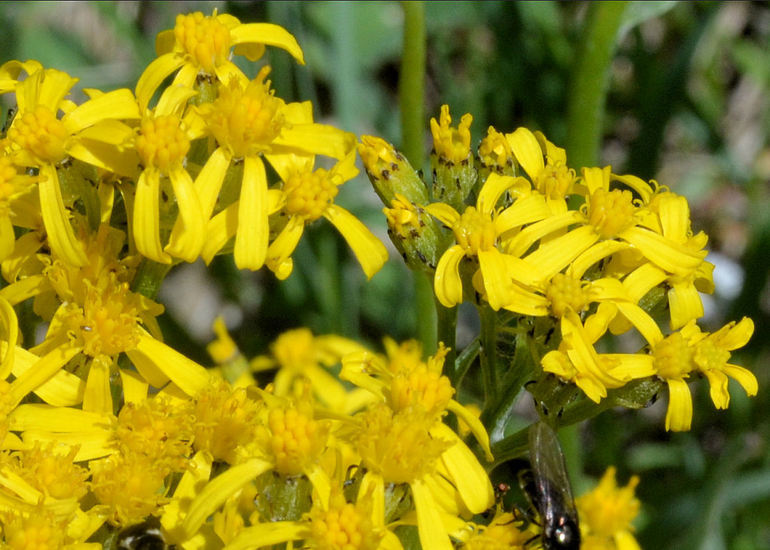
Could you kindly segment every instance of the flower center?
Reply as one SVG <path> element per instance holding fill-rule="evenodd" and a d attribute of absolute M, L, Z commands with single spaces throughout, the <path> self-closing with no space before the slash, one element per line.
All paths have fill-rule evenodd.
<path fill-rule="evenodd" d="M 318 219 L 332 202 L 338 191 L 338 187 L 325 169 L 319 169 L 313 172 L 298 172 L 289 176 L 284 184 L 283 189 L 286 194 L 286 209 L 288 213 L 304 217 L 308 223 Z"/>
<path fill-rule="evenodd" d="M 360 416 L 360 430 L 356 439 L 357 449 L 365 466 L 382 475 L 386 482 L 399 483 L 408 483 L 433 470 L 435 462 L 447 447 L 449 443 L 430 437 L 429 430 L 434 421 L 432 417 L 426 414 L 421 408 L 408 408 L 396 414 L 383 403 L 372 407 Z"/>
<path fill-rule="evenodd" d="M 275 470 L 284 475 L 300 475 L 306 466 L 314 461 L 325 447 L 327 432 L 320 423 L 314 420 L 310 414 L 297 408 L 271 409 L 268 418 L 268 424 L 271 433 L 268 444 L 269 448 L 275 459 Z"/>
<path fill-rule="evenodd" d="M 241 388 L 234 389 L 224 382 L 206 388 L 197 397 L 194 410 L 196 420 L 193 439 L 196 450 L 208 450 L 218 460 L 224 460 L 231 464 L 236 460 L 238 447 L 251 442 L 255 439 L 258 405 L 247 397 L 245 389 Z"/>
<path fill-rule="evenodd" d="M 591 194 L 588 209 L 589 222 L 603 238 L 612 238 L 624 230 L 633 225 L 635 209 L 631 192 L 627 190 L 617 190 L 607 191 L 603 189 L 597 189 Z"/>
<path fill-rule="evenodd" d="M 17 517 L 4 523 L 5 547 L 11 550 L 33 549 L 38 550 L 57 549 L 63 547 L 65 528 L 61 521 L 57 521 L 52 512 L 41 510 L 27 517 Z"/>
<path fill-rule="evenodd" d="M 653 353 L 655 366 L 660 377 L 664 379 L 677 379 L 686 377 L 689 372 L 693 370 L 693 351 L 681 333 L 675 332 L 665 338 L 654 347 Z"/>
<path fill-rule="evenodd" d="M 727 350 L 715 345 L 711 339 L 706 338 L 697 344 L 694 355 L 694 360 L 700 369 L 704 371 L 711 369 L 721 370 L 730 358 L 730 352 Z"/>
<path fill-rule="evenodd" d="M 310 514 L 311 525 L 314 547 L 324 550 L 374 550 L 379 545 L 380 537 L 374 532 L 372 522 L 366 513 L 356 508 L 353 504 L 345 502 L 344 497 L 338 493 L 333 493 L 330 499 L 328 509 L 314 506 Z"/>
<path fill-rule="evenodd" d="M 428 414 L 441 413 L 446 407 L 453 396 L 454 391 L 448 378 L 435 371 L 431 371 L 423 364 L 408 372 L 403 371 L 394 377 L 391 384 L 391 399 L 394 410 L 399 411 L 404 409 L 411 405 L 420 404 Z"/>
<path fill-rule="evenodd" d="M 177 16 L 174 31 L 177 44 L 183 49 L 187 57 L 204 71 L 209 74 L 213 74 L 216 67 L 221 65 L 228 60 L 231 41 L 230 30 L 215 17 L 207 16 L 200 12 Z"/>
<path fill-rule="evenodd" d="M 82 318 L 77 320 L 79 331 L 75 331 L 82 337 L 84 344 L 84 354 L 94 357 L 103 354 L 112 356 L 134 348 L 138 341 L 137 325 L 139 320 L 138 315 L 138 301 L 136 295 L 129 291 L 127 283 L 120 283 L 115 282 L 114 286 L 107 286 L 103 291 L 93 287 L 88 288 L 86 300 L 82 310 Z"/>
<path fill-rule="evenodd" d="M 20 473 L 22 477 L 35 487 L 46 494 L 58 499 L 72 498 L 79 499 L 85 495 L 87 491 L 86 479 L 90 476 L 87 470 L 73 462 L 76 454 L 76 449 L 72 447 L 68 453 L 58 452 L 54 443 L 42 446 L 37 442 L 31 449 L 24 451 L 21 455 L 23 467 Z"/>
<path fill-rule="evenodd" d="M 568 168 L 567 165 L 559 161 L 555 163 L 548 161 L 545 165 L 543 170 L 537 176 L 535 184 L 538 191 L 547 197 L 553 199 L 563 199 L 568 192 L 570 187 L 575 179 L 575 175 L 574 171 Z"/>
<path fill-rule="evenodd" d="M 560 318 L 569 310 L 579 313 L 585 309 L 588 299 L 581 280 L 570 277 L 561 273 L 557 273 L 552 278 L 546 290 L 546 296 L 550 302 L 551 310 L 554 316 Z"/>
<path fill-rule="evenodd" d="M 178 116 L 172 115 L 165 115 L 152 118 L 147 117 L 142 120 L 139 133 L 136 138 L 135 146 L 144 166 L 156 168 L 163 173 L 167 173 L 171 167 L 178 165 L 182 162 L 190 147 L 190 142 L 181 127 L 181 122 Z"/>
<path fill-rule="evenodd" d="M 303 372 L 308 366 L 316 364 L 316 352 L 314 346 L 314 340 L 312 332 L 306 328 L 299 328 L 282 333 L 272 345 L 272 353 L 281 367 L 287 369 L 298 372 Z"/>
<path fill-rule="evenodd" d="M 491 127 L 490 126 L 487 137 L 483 138 L 478 148 L 478 152 L 482 165 L 501 173 L 507 168 L 512 167 L 514 158 L 511 146 L 503 134 Z"/>
<path fill-rule="evenodd" d="M 45 163 L 57 163 L 66 157 L 65 142 L 69 135 L 64 125 L 56 116 L 54 112 L 42 105 L 38 105 L 34 110 L 26 112 L 8 132 L 10 140 Z"/>
<path fill-rule="evenodd" d="M 230 81 L 230 85 L 220 87 L 219 95 L 209 111 L 208 126 L 220 145 L 228 147 L 234 156 L 239 158 L 269 150 L 271 144 L 285 125 L 283 116 L 278 112 L 284 103 L 276 97 L 270 89 L 270 82 L 263 81 L 271 69 L 266 65 L 253 80 L 244 88 L 234 79 Z"/>
<path fill-rule="evenodd" d="M 495 245 L 498 236 L 492 219 L 484 216 L 477 211 L 475 207 L 469 206 L 452 228 L 457 242 L 464 250 L 467 256 L 475 256 L 479 251 L 492 249 Z"/>
<path fill-rule="evenodd" d="M 610 468 L 602 478 L 598 486 L 592 491 L 581 497 L 577 500 L 581 522 L 585 524 L 592 535 L 611 538 L 617 533 L 631 529 L 631 523 L 638 513 L 640 508 L 640 502 L 635 496 L 634 491 L 639 481 L 638 477 L 632 477 L 626 487 L 618 487 L 615 478 L 615 468 Z"/>
<path fill-rule="evenodd" d="M 451 118 L 448 105 L 442 105 L 439 123 L 434 118 L 430 121 L 434 144 L 434 149 L 439 157 L 452 164 L 458 164 L 467 160 L 470 154 L 470 126 L 473 119 L 469 113 L 462 116 L 461 121 L 457 128 L 451 128 Z"/>

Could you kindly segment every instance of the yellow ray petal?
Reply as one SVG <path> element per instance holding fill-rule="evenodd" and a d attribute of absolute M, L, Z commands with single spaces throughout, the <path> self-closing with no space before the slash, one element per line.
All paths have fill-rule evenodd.
<path fill-rule="evenodd" d="M 424 550 L 452 550 L 453 547 L 443 524 L 438 506 L 434 500 L 432 495 L 421 480 L 414 480 L 410 484 L 417 514 L 417 525 L 421 545 Z"/>
<path fill-rule="evenodd" d="M 135 97 L 129 89 L 118 89 L 88 100 L 63 117 L 62 121 L 70 133 L 74 134 L 105 119 L 139 119 L 141 115 Z"/>
<path fill-rule="evenodd" d="M 304 59 L 302 51 L 294 36 L 285 29 L 275 24 L 263 23 L 250 23 L 237 26 L 230 31 L 231 40 L 232 44 L 258 43 L 282 48 L 295 58 L 300 64 L 304 64 Z"/>
<path fill-rule="evenodd" d="M 272 468 L 272 464 L 262 459 L 253 458 L 245 462 L 231 467 L 210 481 L 197 495 L 190 505 L 189 511 L 184 521 L 183 529 L 187 539 L 196 533 L 207 517 L 217 510 L 224 502 L 238 490 L 261 474 Z"/>
<path fill-rule="evenodd" d="M 200 201 L 196 192 L 191 178 L 185 169 L 180 166 L 171 171 L 169 175 L 177 202 L 179 210 L 178 217 L 169 238 L 169 242 L 163 250 L 174 256 L 189 262 L 195 261 L 198 257 L 203 246 L 206 235 L 205 229 L 206 223 Z"/>
<path fill-rule="evenodd" d="M 141 111 L 145 110 L 155 92 L 165 79 L 181 66 L 184 62 L 183 58 L 179 57 L 172 53 L 167 53 L 160 56 L 149 64 L 140 77 L 136 86 L 136 97 Z"/>
<path fill-rule="evenodd" d="M 543 152 L 539 143 L 533 133 L 526 128 L 521 127 L 510 134 L 506 134 L 506 138 L 509 143 L 518 162 L 533 181 L 541 172 L 544 168 Z"/>
<path fill-rule="evenodd" d="M 669 402 L 665 422 L 665 427 L 667 431 L 686 431 L 690 429 L 692 418 L 692 400 L 689 388 L 684 380 L 680 379 L 667 379 L 669 391 Z"/>
<path fill-rule="evenodd" d="M 383 243 L 372 234 L 366 226 L 346 210 L 333 203 L 324 212 L 323 216 L 335 226 L 351 248 L 368 279 L 378 272 L 388 258 L 388 253 Z"/>
<path fill-rule="evenodd" d="M 76 238 L 63 203 L 57 172 L 52 165 L 42 165 L 40 170 L 39 193 L 43 219 L 51 248 L 55 253 L 72 266 L 79 267 L 87 264 L 87 259 L 81 245 Z"/>
<path fill-rule="evenodd" d="M 210 374 L 206 369 L 186 357 L 163 343 L 153 338 L 146 332 L 142 330 L 136 350 L 155 362 L 157 368 L 184 391 L 188 396 L 194 396 L 210 382 Z"/>
<path fill-rule="evenodd" d="M 159 173 L 154 170 L 145 170 L 141 174 L 137 183 L 133 214 L 133 236 L 138 251 L 143 255 L 157 262 L 167 264 L 172 262 L 171 256 L 164 252 L 160 241 L 159 200 Z"/>
<path fill-rule="evenodd" d="M 238 212 L 238 228 L 235 239 L 234 252 L 235 262 L 239 269 L 245 269 L 258 270 L 264 263 L 267 253 L 269 232 L 268 219 L 268 207 L 267 182 L 264 164 L 260 158 L 255 156 L 249 156 L 244 159 L 244 168 Z"/>
<path fill-rule="evenodd" d="M 458 245 L 454 245 L 447 250 L 441 257 L 438 263 L 434 277 L 434 288 L 435 294 L 440 303 L 445 307 L 453 307 L 462 302 L 463 288 L 459 273 L 459 263 L 465 256 L 463 249 Z"/>

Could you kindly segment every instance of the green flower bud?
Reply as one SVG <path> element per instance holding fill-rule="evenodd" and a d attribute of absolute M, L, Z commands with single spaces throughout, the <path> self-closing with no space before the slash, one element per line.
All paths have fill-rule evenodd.
<path fill-rule="evenodd" d="M 419 204 L 428 203 L 428 194 L 426 185 L 404 156 L 400 153 L 390 144 L 379 137 L 371 136 L 362 136 L 361 141 L 357 148 L 371 183 L 385 205 L 390 205 L 398 193 L 409 200 Z"/>

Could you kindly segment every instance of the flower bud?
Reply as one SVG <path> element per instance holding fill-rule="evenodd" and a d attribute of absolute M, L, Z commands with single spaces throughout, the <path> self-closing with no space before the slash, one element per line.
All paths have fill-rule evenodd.
<path fill-rule="evenodd" d="M 369 178 L 375 190 L 385 205 L 389 205 L 399 193 L 408 200 L 420 204 L 428 203 L 428 195 L 426 186 L 418 174 L 412 167 L 406 158 L 390 144 L 379 137 L 371 136 L 362 136 L 361 141 L 357 148 Z"/>

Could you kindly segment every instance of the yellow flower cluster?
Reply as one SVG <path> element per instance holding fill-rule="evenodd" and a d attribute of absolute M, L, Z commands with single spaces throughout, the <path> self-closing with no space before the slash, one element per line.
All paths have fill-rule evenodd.
<path fill-rule="evenodd" d="M 265 266 L 282 280 L 292 272 L 292 254 L 306 226 L 323 217 L 334 225 L 350 245 L 368 278 L 388 259 L 384 245 L 353 215 L 334 202 L 338 187 L 356 175 L 354 135 L 314 122 L 311 102 L 291 103 L 279 98 L 271 88 L 266 64 L 251 80 L 230 60 L 233 53 L 258 61 L 267 45 L 282 48 L 303 64 L 302 50 L 287 30 L 272 24 L 243 24 L 234 17 L 216 13 L 179 15 L 174 28 L 157 37 L 158 56 L 140 77 L 135 90 L 84 90 L 85 100 L 79 103 L 68 97 L 78 79 L 34 61 L 11 61 L 0 66 L 0 92 L 16 103 L 0 139 L 0 268 L 4 282 L 0 291 L 0 457 L 2 546 L 12 548 L 99 548 L 124 528 L 158 517 L 167 536 L 187 548 L 206 548 L 219 535 L 219 548 L 244 525 L 236 497 L 212 521 L 198 514 L 214 500 L 192 501 L 223 464 L 233 465 L 223 480 L 250 471 L 249 483 L 268 470 L 291 481 L 306 474 L 325 488 L 324 508 L 331 489 L 320 457 L 330 455 L 328 420 L 314 420 L 315 407 L 338 401 L 339 393 L 317 401 L 300 390 L 299 378 L 279 377 L 274 388 L 293 387 L 295 402 L 240 385 L 230 386 L 216 370 L 208 370 L 165 344 L 156 319 L 165 308 L 154 300 L 160 282 L 172 265 L 231 251 L 238 267 L 255 270 Z M 28 321 L 20 327 L 16 312 L 24 310 Z M 349 401 L 369 402 L 354 391 Z M 47 329 L 36 336 L 35 325 Z"/>
<path fill-rule="evenodd" d="M 542 350 L 542 370 L 578 386 L 595 403 L 632 381 L 654 377 L 669 384 L 670 401 L 665 428 L 686 431 L 691 425 L 692 405 L 686 379 L 698 372 L 709 379 L 714 406 L 725 409 L 729 402 L 727 377 L 736 379 L 750 396 L 757 394 L 757 379 L 747 370 L 729 363 L 730 352 L 745 345 L 753 332 L 753 323 L 747 317 L 712 334 L 702 332 L 694 322 L 705 314 L 699 292 L 713 291 L 712 264 L 705 260 L 707 235 L 692 232 L 687 200 L 668 189 L 630 175 L 613 174 L 610 167 L 569 168 L 565 151 L 547 140 L 543 134 L 522 127 L 506 135 L 490 127 L 475 156 L 470 147 L 470 115 L 464 115 L 458 127 L 452 129 L 448 106 L 443 106 L 439 122 L 431 120 L 434 143 L 432 185 L 416 186 L 417 174 L 400 154 L 380 138 L 364 136 L 358 148 L 370 179 L 384 201 L 391 239 L 410 265 L 420 265 L 433 274 L 435 297 L 447 309 L 469 300 L 483 309 L 514 313 L 514 328 L 541 318 L 561 335 Z M 607 333 L 621 334 L 635 328 L 648 344 L 635 354 L 599 354 L 596 343 Z M 669 316 L 665 334 L 651 312 L 664 295 Z M 428 214 L 442 224 L 441 229 L 424 221 Z"/>

